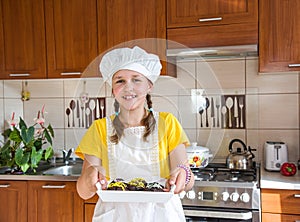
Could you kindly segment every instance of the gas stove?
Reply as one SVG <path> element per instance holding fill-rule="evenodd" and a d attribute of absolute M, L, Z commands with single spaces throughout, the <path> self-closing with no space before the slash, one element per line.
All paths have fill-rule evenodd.
<path fill-rule="evenodd" d="M 212 163 L 203 169 L 195 168 L 191 168 L 192 171 L 195 177 L 195 183 L 193 189 L 187 192 L 180 193 L 180 196 L 187 218 L 200 217 L 201 215 L 207 217 L 207 215 L 218 215 L 222 218 L 224 218 L 224 212 L 228 212 L 228 219 L 231 221 L 235 221 L 236 217 L 240 221 L 260 221 L 260 172 L 259 166 L 255 166 L 254 168 L 247 170 L 236 170 L 228 169 L 224 163 Z M 200 221 L 211 221 L 209 220 L 205 220 L 201 217 Z M 223 212 L 220 216 L 217 212 Z M 199 221 L 197 220 L 188 220 L 191 221 Z M 210 220 L 213 221 L 220 221 L 218 220 Z"/>

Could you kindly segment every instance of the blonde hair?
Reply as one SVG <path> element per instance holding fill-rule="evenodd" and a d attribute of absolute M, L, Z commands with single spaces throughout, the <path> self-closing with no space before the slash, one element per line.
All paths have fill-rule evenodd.
<path fill-rule="evenodd" d="M 147 115 L 141 120 L 141 125 L 144 126 L 145 126 L 145 131 L 143 136 L 143 140 L 146 141 L 147 141 L 147 137 L 154 131 L 156 122 L 153 114 L 152 105 L 151 95 L 147 93 L 146 98 L 147 104 L 149 111 Z M 112 123 L 114 128 L 113 135 L 110 136 L 110 141 L 113 143 L 117 144 L 120 140 L 123 135 L 124 130 L 125 126 L 123 124 L 120 120 L 118 115 L 116 115 Z M 115 100 L 114 106 L 116 114 L 119 110 L 119 103 Z"/>

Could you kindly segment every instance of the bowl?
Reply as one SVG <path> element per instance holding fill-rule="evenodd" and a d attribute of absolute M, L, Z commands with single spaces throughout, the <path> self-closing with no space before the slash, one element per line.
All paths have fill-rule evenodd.
<path fill-rule="evenodd" d="M 187 148 L 187 154 L 190 167 L 203 168 L 204 168 L 209 164 L 210 160 L 213 155 L 210 152 L 209 148 L 195 145 L 193 143 L 193 145 Z"/>

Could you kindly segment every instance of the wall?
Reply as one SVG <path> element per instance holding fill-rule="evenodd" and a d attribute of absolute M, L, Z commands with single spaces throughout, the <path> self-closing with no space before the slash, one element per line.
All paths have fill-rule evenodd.
<path fill-rule="evenodd" d="M 232 58 L 210 59 L 205 61 L 200 59 L 181 59 L 177 60 L 178 70 L 178 75 L 176 79 L 167 77 L 160 77 L 152 93 L 153 102 L 155 110 L 172 112 L 178 117 L 192 142 L 197 141 L 200 145 L 210 147 L 216 161 L 224 161 L 229 152 L 228 145 L 233 138 L 240 138 L 253 148 L 258 150 L 255 153 L 257 162 L 263 159 L 263 143 L 268 140 L 287 142 L 289 152 L 289 160 L 296 161 L 299 157 L 299 74 L 292 73 L 272 74 L 258 74 L 258 59 L 254 57 Z M 84 90 L 84 82 L 86 82 L 86 92 L 93 98 L 106 98 L 106 114 L 112 113 L 112 107 L 113 99 L 111 95 L 111 88 L 103 82 L 101 78 L 96 79 L 64 79 L 42 80 L 28 80 L 28 89 L 31 93 L 30 100 L 22 102 L 21 95 L 23 82 L 19 80 L 10 80 L 0 81 L 0 121 L 1 133 L 7 126 L 6 120 L 10 118 L 12 112 L 16 112 L 16 116 L 21 116 L 30 124 L 36 116 L 37 111 L 45 104 L 46 113 L 46 124 L 51 123 L 55 130 L 54 147 L 56 151 L 56 155 L 61 156 L 61 149 L 68 149 L 77 146 L 86 129 L 80 125 L 75 112 L 75 127 L 68 127 L 68 120 L 72 121 L 72 112 L 66 116 L 66 109 L 70 107 L 71 99 L 79 100 L 80 95 Z M 220 126 L 211 127 L 213 118 L 209 118 L 209 127 L 201 127 L 200 115 L 193 104 L 193 93 L 195 89 L 203 89 L 203 96 L 216 99 L 228 95 L 240 97 L 245 96 L 244 116 L 245 122 L 245 128 L 224 129 Z M 205 122 L 205 111 L 201 120 Z M 219 115 L 223 116 L 219 108 Z M 210 115 L 211 109 L 208 109 Z"/>

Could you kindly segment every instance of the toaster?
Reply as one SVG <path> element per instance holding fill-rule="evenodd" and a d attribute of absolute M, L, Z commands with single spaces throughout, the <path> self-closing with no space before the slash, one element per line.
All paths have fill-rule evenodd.
<path fill-rule="evenodd" d="M 283 142 L 278 142 L 267 141 L 264 145 L 264 166 L 266 170 L 273 171 L 280 171 L 281 166 L 284 162 L 288 162 L 288 152 L 287 145 Z"/>

